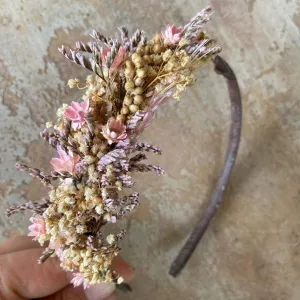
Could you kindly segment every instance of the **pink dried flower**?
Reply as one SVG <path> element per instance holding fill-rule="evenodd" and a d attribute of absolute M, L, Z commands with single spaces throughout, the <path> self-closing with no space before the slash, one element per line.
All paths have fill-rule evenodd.
<path fill-rule="evenodd" d="M 52 239 L 49 243 L 49 246 L 47 246 L 51 249 L 54 249 L 55 251 L 56 256 L 62 261 L 63 261 L 63 256 L 62 258 L 63 253 L 63 249 L 62 247 L 63 245 L 61 241 L 59 240 L 61 239 L 56 239 L 53 241 Z"/>
<path fill-rule="evenodd" d="M 38 240 L 42 235 L 46 233 L 45 222 L 44 218 L 42 216 L 38 215 L 34 216 L 36 217 L 31 217 L 30 220 L 33 223 L 28 228 L 30 232 L 29 231 L 28 236 L 32 236 L 34 237 L 33 240 Z"/>
<path fill-rule="evenodd" d="M 60 240 L 58 239 L 53 240 L 55 241 L 50 241 L 49 246 L 50 249 L 59 250 L 61 248 L 62 244 Z"/>
<path fill-rule="evenodd" d="M 58 151 L 60 158 L 52 158 L 50 162 L 54 168 L 57 172 L 64 171 L 66 171 L 70 173 L 70 174 L 74 174 L 76 165 L 79 161 L 80 159 L 79 155 L 75 155 L 71 152 L 69 152 L 69 155 L 64 151 L 60 148 L 58 148 Z"/>
<path fill-rule="evenodd" d="M 89 100 L 87 100 L 81 103 L 75 102 L 73 101 L 71 105 L 65 110 L 64 116 L 72 121 L 72 128 L 75 129 L 81 128 L 82 125 L 85 121 L 85 117 L 89 110 Z"/>
<path fill-rule="evenodd" d="M 73 277 L 74 276 L 71 281 L 71 283 L 75 286 L 73 287 L 77 287 L 81 285 L 82 284 L 83 284 L 83 288 L 85 289 L 89 287 L 89 285 L 81 273 L 73 273 Z"/>
<path fill-rule="evenodd" d="M 107 48 L 103 50 L 101 54 L 101 56 L 102 64 L 106 66 L 106 58 L 107 54 L 111 52 L 111 48 Z"/>
<path fill-rule="evenodd" d="M 137 140 L 140 136 L 144 130 L 146 128 L 150 125 L 153 117 L 156 110 L 159 106 L 160 105 L 164 103 L 173 95 L 174 91 L 173 89 L 170 90 L 162 94 L 156 95 L 155 96 L 154 91 L 149 92 L 146 94 L 146 98 L 148 98 L 148 106 L 143 112 L 143 117 L 142 121 L 138 123 L 134 131 L 133 130 L 133 135 L 131 136 L 131 140 Z"/>
<path fill-rule="evenodd" d="M 166 29 L 162 33 L 162 35 L 166 44 L 178 44 L 182 38 L 183 28 L 179 27 L 178 29 L 175 25 L 168 25 Z"/>
<path fill-rule="evenodd" d="M 114 72 L 118 70 L 122 65 L 126 59 L 128 54 L 125 47 L 120 47 L 117 54 L 112 63 L 109 70 L 111 71 L 109 72 Z M 111 48 L 106 48 L 108 49 L 103 50 L 101 57 L 102 60 L 104 65 L 106 65 L 106 58 L 107 54 L 111 52 Z"/>
<path fill-rule="evenodd" d="M 126 139 L 127 135 L 126 131 L 126 127 L 121 120 L 118 120 L 110 119 L 105 126 L 102 127 L 102 132 L 103 136 L 107 139 L 109 144 L 116 143 L 122 140 Z"/>
<path fill-rule="evenodd" d="M 152 97 L 150 101 L 149 102 L 149 106 L 145 112 L 146 112 L 144 116 L 143 120 L 136 130 L 136 132 L 139 136 L 141 134 L 143 130 L 149 126 L 156 110 L 159 106 L 160 105 L 164 103 L 172 96 L 173 92 L 174 91 L 169 91 L 163 94 L 154 96 L 153 93 L 148 93 L 147 96 Z"/>

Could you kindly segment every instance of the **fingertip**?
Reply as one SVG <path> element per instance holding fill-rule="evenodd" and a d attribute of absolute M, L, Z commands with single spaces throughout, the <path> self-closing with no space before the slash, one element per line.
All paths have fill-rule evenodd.
<path fill-rule="evenodd" d="M 0 255 L 6 254 L 8 253 L 20 251 L 33 248 L 41 248 L 40 244 L 36 241 L 34 241 L 31 237 L 24 235 L 22 236 L 16 236 L 4 241 L 0 245 Z"/>
<path fill-rule="evenodd" d="M 3 284 L 8 287 L 6 292 L 10 295 L 16 292 L 26 298 L 35 298 L 44 297 L 60 290 L 69 284 L 65 271 L 61 269 L 58 258 L 49 258 L 44 264 L 38 264 L 37 262 L 42 253 L 43 249 L 36 249 L 29 249 L 12 253 L 1 255 L 0 259 L 1 271 L 1 275 L 3 279 Z"/>
<path fill-rule="evenodd" d="M 92 285 L 88 288 L 84 290 L 87 300 L 96 300 L 105 299 L 113 294 L 116 288 L 116 285 L 113 283 L 100 283 L 102 284 L 98 284 Z"/>

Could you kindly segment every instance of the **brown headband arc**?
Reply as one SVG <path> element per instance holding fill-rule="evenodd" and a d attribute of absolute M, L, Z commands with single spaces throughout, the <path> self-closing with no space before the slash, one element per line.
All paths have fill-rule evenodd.
<path fill-rule="evenodd" d="M 240 140 L 242 124 L 242 103 L 240 89 L 234 72 L 227 62 L 224 59 L 217 55 L 213 61 L 216 73 L 224 76 L 227 82 L 228 89 L 231 106 L 231 125 L 228 144 L 223 169 L 220 174 L 215 189 L 212 194 L 210 200 L 206 209 L 188 238 L 186 242 L 173 262 L 169 271 L 169 274 L 175 278 L 185 266 L 205 232 L 209 224 L 224 198 L 224 193 L 228 184 L 231 173 L 235 163 L 238 151 Z"/>

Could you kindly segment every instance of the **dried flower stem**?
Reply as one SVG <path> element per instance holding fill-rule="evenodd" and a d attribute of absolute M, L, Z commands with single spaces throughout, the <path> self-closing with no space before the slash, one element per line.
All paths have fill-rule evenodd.
<path fill-rule="evenodd" d="M 97 75 L 104 80 L 106 79 L 102 76 L 102 75 L 98 73 L 98 68 L 97 63 L 94 58 L 90 57 L 89 59 L 85 57 L 85 56 L 78 52 L 78 50 L 73 50 L 66 47 L 62 46 L 59 50 L 66 58 L 75 63 L 93 72 Z"/>
<path fill-rule="evenodd" d="M 215 214 L 223 199 L 223 196 L 228 183 L 231 172 L 234 166 L 239 146 L 242 123 L 242 104 L 240 91 L 236 77 L 233 71 L 226 61 L 217 55 L 214 61 L 215 67 L 215 71 L 225 77 L 227 81 L 228 88 L 231 104 L 231 118 L 232 122 L 230 132 L 230 137 L 227 151 L 223 170 L 220 176 L 207 208 L 203 215 L 189 237 L 187 241 L 172 264 L 169 274 L 176 277 L 184 267 L 204 234 L 212 218 Z"/>
<path fill-rule="evenodd" d="M 39 260 L 38 261 L 39 264 L 41 264 L 45 262 L 53 253 L 54 255 L 55 250 L 47 248 L 43 251 L 43 253 Z"/>
<path fill-rule="evenodd" d="M 91 148 L 94 136 L 95 136 L 94 131 L 95 128 L 94 127 L 93 120 L 92 122 L 92 118 L 89 114 L 85 119 L 88 126 L 87 138 L 86 136 L 86 138 L 89 149 Z"/>
<path fill-rule="evenodd" d="M 98 40 L 98 41 L 103 43 L 109 47 L 112 45 L 113 41 L 113 39 L 109 37 L 109 38 L 104 36 L 103 34 L 95 30 L 93 30 L 92 34 L 90 36 L 97 40 Z"/>
<path fill-rule="evenodd" d="M 49 205 L 50 201 L 47 199 L 45 199 L 40 202 L 31 202 L 31 201 L 24 204 L 18 205 L 14 205 L 7 209 L 6 214 L 9 217 L 14 214 L 21 211 L 27 210 L 31 210 L 36 213 L 38 214 L 42 214 Z"/>
<path fill-rule="evenodd" d="M 138 153 L 138 154 L 134 156 L 131 158 L 130 157 L 129 164 L 134 164 L 141 161 L 146 159 L 147 158 L 145 154 L 141 153 Z"/>
<path fill-rule="evenodd" d="M 68 153 L 70 149 L 73 153 L 80 155 L 78 156 L 83 157 L 83 155 L 78 149 L 78 147 L 70 135 L 70 128 L 66 127 L 65 134 L 59 134 L 56 132 L 50 132 L 46 129 L 40 133 L 40 136 L 47 141 L 50 145 L 56 149 L 59 146 L 66 152 Z M 66 126 L 69 126 L 68 122 Z"/>
<path fill-rule="evenodd" d="M 153 152 L 153 153 L 161 155 L 162 153 L 161 149 L 155 146 L 140 142 L 136 144 L 136 150 L 140 151 Z"/>
<path fill-rule="evenodd" d="M 139 164 L 133 164 L 129 166 L 129 171 L 134 172 L 146 172 L 153 171 L 160 175 L 164 174 L 164 170 L 161 167 L 153 165 Z"/>
<path fill-rule="evenodd" d="M 32 177 L 39 179 L 46 187 L 50 187 L 50 188 L 54 187 L 51 185 L 51 176 L 48 176 L 43 173 L 43 172 L 36 168 L 32 168 L 22 164 L 17 163 L 16 166 L 17 169 L 21 171 L 25 171 L 29 173 Z"/>

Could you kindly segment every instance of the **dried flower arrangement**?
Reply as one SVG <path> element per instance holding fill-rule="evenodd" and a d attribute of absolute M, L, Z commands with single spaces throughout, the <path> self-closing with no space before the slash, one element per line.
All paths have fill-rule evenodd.
<path fill-rule="evenodd" d="M 75 274 L 72 283 L 76 286 L 83 284 L 85 288 L 90 285 L 102 282 L 113 282 L 121 284 L 123 280 L 111 267 L 112 259 L 120 253 L 118 242 L 126 235 L 123 229 L 117 234 L 104 235 L 103 228 L 107 223 L 115 223 L 139 205 L 139 194 L 134 192 L 126 196 L 119 196 L 127 188 L 132 188 L 134 184 L 130 175 L 133 172 L 144 172 L 153 171 L 160 175 L 164 172 L 159 166 L 143 163 L 146 158 L 145 152 L 161 153 L 160 148 L 138 141 L 143 131 L 150 124 L 156 109 L 169 98 L 179 99 L 182 91 L 195 82 L 194 70 L 208 61 L 213 61 L 217 71 L 225 76 L 228 82 L 232 107 L 232 120 L 231 137 L 223 171 L 214 194 L 207 210 L 171 268 L 170 274 L 176 276 L 183 267 L 203 234 L 222 198 L 236 155 L 239 142 L 241 123 L 241 107 L 239 90 L 234 74 L 226 62 L 216 55 L 222 48 L 204 32 L 204 28 L 212 13 L 211 7 L 200 11 L 185 27 L 168 26 L 161 34 L 156 34 L 151 40 L 147 40 L 143 31 L 137 30 L 131 38 L 126 27 L 120 27 L 121 39 L 109 38 L 94 30 L 91 35 L 94 41 L 86 44 L 77 41 L 75 50 L 62 46 L 59 50 L 69 60 L 93 72 L 83 83 L 77 79 L 71 79 L 67 82 L 70 88 L 76 87 L 85 90 L 82 101 L 65 104 L 57 110 L 57 123 L 48 122 L 41 136 L 53 147 L 57 150 L 59 157 L 50 160 L 54 170 L 50 175 L 46 175 L 40 170 L 23 165 L 17 164 L 18 169 L 25 171 L 51 189 L 48 198 L 40 202 L 31 202 L 11 207 L 7 212 L 8 216 L 28 208 L 35 213 L 31 219 L 30 235 L 42 245 L 48 244 L 39 262 L 43 262 L 50 257 L 56 256 L 60 259 L 62 268 Z"/>

